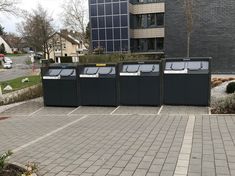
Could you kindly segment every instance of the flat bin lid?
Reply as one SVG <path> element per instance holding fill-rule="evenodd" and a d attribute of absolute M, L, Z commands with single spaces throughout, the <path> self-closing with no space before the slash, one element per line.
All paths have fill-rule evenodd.
<path fill-rule="evenodd" d="M 48 74 L 48 76 L 58 76 L 60 74 L 61 70 L 62 69 L 49 69 Z"/>
<path fill-rule="evenodd" d="M 114 67 L 100 67 L 98 71 L 99 74 L 104 75 L 111 75 L 115 74 L 115 70 Z"/>
<path fill-rule="evenodd" d="M 139 71 L 143 73 L 160 72 L 159 71 L 159 65 L 157 64 L 144 64 L 140 65 Z"/>
<path fill-rule="evenodd" d="M 131 73 L 137 73 L 139 70 L 140 65 L 138 64 L 128 64 L 130 65 L 125 65 L 123 69 L 124 72 Z"/>
<path fill-rule="evenodd" d="M 90 75 L 94 75 L 97 74 L 99 67 L 86 67 L 84 70 L 84 74 Z"/>
<path fill-rule="evenodd" d="M 76 74 L 74 69 L 63 69 L 60 74 L 62 76 L 66 77 L 71 76 L 75 76 Z"/>

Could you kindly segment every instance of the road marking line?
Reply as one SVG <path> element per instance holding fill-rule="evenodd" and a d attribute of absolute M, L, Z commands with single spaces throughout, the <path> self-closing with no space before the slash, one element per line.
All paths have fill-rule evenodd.
<path fill-rule="evenodd" d="M 177 165 L 175 170 L 174 175 L 179 175 L 186 176 L 188 172 L 188 170 L 190 159 L 191 151 L 192 149 L 193 133 L 195 121 L 195 115 L 189 115 L 188 123 L 187 124 L 183 141 L 180 153 L 178 158 Z"/>
<path fill-rule="evenodd" d="M 80 121 L 88 117 L 88 115 L 86 115 L 78 119 L 63 126 L 55 130 L 51 131 L 51 132 L 40 137 L 36 139 L 21 146 L 11 151 L 14 153 L 15 153 L 25 148 L 29 147 L 29 146 L 34 144 L 50 136 L 63 130 Z"/>
<path fill-rule="evenodd" d="M 27 116 L 32 116 L 44 108 L 45 107 L 42 107 L 32 113 Z"/>
<path fill-rule="evenodd" d="M 81 106 L 80 106 L 76 108 L 67 114 L 67 116 L 71 115 L 72 113 L 81 108 Z"/>
<path fill-rule="evenodd" d="M 159 110 L 157 115 L 161 115 L 160 114 L 163 108 L 163 105 L 162 105 Z"/>
<path fill-rule="evenodd" d="M 113 110 L 113 111 L 109 114 L 112 115 L 121 107 L 119 106 Z"/>

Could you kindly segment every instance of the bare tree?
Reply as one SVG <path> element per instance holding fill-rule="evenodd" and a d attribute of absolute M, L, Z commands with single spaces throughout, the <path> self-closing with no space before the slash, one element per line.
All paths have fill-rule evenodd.
<path fill-rule="evenodd" d="M 80 0 L 66 0 L 62 6 L 64 15 L 63 21 L 65 26 L 70 28 L 71 29 L 81 33 L 81 37 L 82 41 L 88 44 L 88 41 L 86 40 L 86 36 L 87 18 L 86 16 L 87 10 L 84 5 L 85 2 L 86 4 L 86 1 Z"/>
<path fill-rule="evenodd" d="M 17 5 L 21 2 L 18 0 L 0 0 L 0 13 L 6 13 L 14 15 L 17 15 L 19 11 L 19 8 L 18 10 Z"/>
<path fill-rule="evenodd" d="M 191 56 L 190 55 L 190 50 L 191 36 L 193 29 L 193 0 L 184 0 L 186 20 L 187 34 L 187 57 Z"/>
<path fill-rule="evenodd" d="M 53 19 L 49 16 L 47 11 L 39 4 L 37 8 L 38 9 L 33 10 L 33 12 L 25 15 L 24 21 L 19 24 L 18 25 L 18 31 L 22 36 L 28 44 L 29 46 L 33 47 L 35 51 L 43 51 L 44 53 L 44 57 L 48 56 L 49 59 L 49 46 L 48 41 L 50 37 L 54 32 L 53 24 L 52 23 Z"/>

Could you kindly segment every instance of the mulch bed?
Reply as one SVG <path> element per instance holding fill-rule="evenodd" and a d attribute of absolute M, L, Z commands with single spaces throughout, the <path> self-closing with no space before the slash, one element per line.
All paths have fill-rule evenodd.
<path fill-rule="evenodd" d="M 25 169 L 22 168 L 13 164 L 7 164 L 7 165 L 3 171 L 1 173 L 0 171 L 0 176 L 19 176 L 25 172 Z"/>

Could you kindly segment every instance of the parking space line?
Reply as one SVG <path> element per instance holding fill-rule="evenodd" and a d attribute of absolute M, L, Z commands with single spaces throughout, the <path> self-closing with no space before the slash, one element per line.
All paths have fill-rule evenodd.
<path fill-rule="evenodd" d="M 178 159 L 176 168 L 174 174 L 175 175 L 187 176 L 188 172 L 188 170 L 190 159 L 192 147 L 193 138 L 193 134 L 195 122 L 195 115 L 189 115 L 189 117 L 185 132 L 183 141 L 180 153 Z"/>
<path fill-rule="evenodd" d="M 121 107 L 119 106 L 113 110 L 113 111 L 109 114 L 112 115 Z"/>
<path fill-rule="evenodd" d="M 14 153 L 18 152 L 23 149 L 28 147 L 44 139 L 65 129 L 78 122 L 88 117 L 88 115 L 86 115 L 78 119 L 63 126 L 55 130 L 51 131 L 51 132 L 44 135 L 36 139 L 21 146 L 11 151 Z"/>
<path fill-rule="evenodd" d="M 71 114 L 82 107 L 83 106 L 80 106 L 76 108 L 67 114 L 67 116 L 71 115 Z"/>
<path fill-rule="evenodd" d="M 32 113 L 27 116 L 32 116 L 44 108 L 45 107 L 42 107 Z"/>
<path fill-rule="evenodd" d="M 157 115 L 161 115 L 160 114 L 163 108 L 163 105 L 162 105 L 157 114 Z"/>

